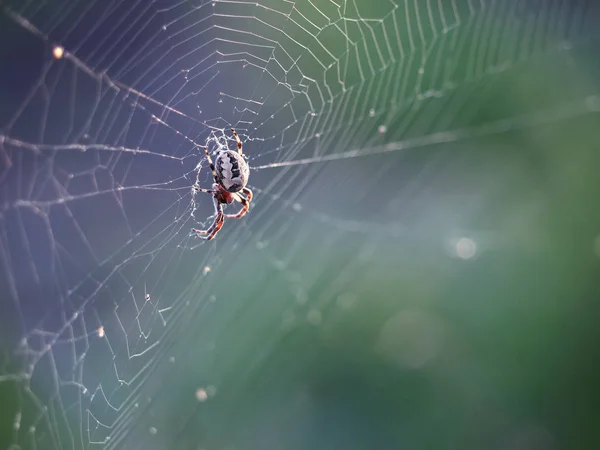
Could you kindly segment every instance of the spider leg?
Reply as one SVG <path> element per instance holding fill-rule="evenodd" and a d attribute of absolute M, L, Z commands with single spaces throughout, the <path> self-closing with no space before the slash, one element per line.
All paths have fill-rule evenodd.
<path fill-rule="evenodd" d="M 214 190 L 201 188 L 201 187 L 196 184 L 192 186 L 194 187 L 193 188 L 196 192 L 200 192 L 213 194 L 214 192 Z"/>
<path fill-rule="evenodd" d="M 226 218 L 239 219 L 243 217 L 248 211 L 252 197 L 252 192 L 250 189 L 244 188 L 243 191 L 247 196 L 247 198 L 242 197 L 238 192 L 233 197 L 234 199 L 242 204 L 242 208 L 235 214 L 225 214 L 224 217 Z"/>
<path fill-rule="evenodd" d="M 224 217 L 222 204 L 215 198 L 213 198 L 213 202 L 215 210 L 216 215 L 214 220 L 210 227 L 205 230 L 201 230 L 193 228 L 192 230 L 198 238 L 206 240 L 212 240 L 221 228 L 224 222 Z"/>
<path fill-rule="evenodd" d="M 216 218 L 212 225 L 207 230 L 203 230 L 193 229 L 196 234 L 197 238 L 205 240 L 212 240 L 218 232 L 222 227 L 224 223 L 224 216 L 219 216 L 221 217 Z"/>
<path fill-rule="evenodd" d="M 242 191 L 246 196 L 246 198 L 249 203 L 252 201 L 253 195 L 252 191 L 248 188 L 243 188 Z"/>
<path fill-rule="evenodd" d="M 238 151 L 240 155 L 243 155 L 242 148 L 242 143 L 236 131 L 232 128 L 231 130 L 237 142 Z"/>
<path fill-rule="evenodd" d="M 220 230 L 222 227 L 224 223 L 224 220 L 222 216 L 221 219 L 218 223 L 215 224 L 213 229 L 212 230 L 205 239 L 206 240 L 212 240 Z"/>
<path fill-rule="evenodd" d="M 203 147 L 205 153 L 212 173 L 214 178 L 214 182 L 219 185 L 219 179 L 217 175 L 216 169 L 209 153 L 207 147 Z"/>
<path fill-rule="evenodd" d="M 234 219 L 239 219 L 243 217 L 247 212 L 249 208 L 249 203 L 246 199 L 239 195 L 234 195 L 233 198 L 237 201 L 241 203 L 242 203 L 242 207 L 238 213 L 234 214 L 225 214 L 224 217 Z"/>

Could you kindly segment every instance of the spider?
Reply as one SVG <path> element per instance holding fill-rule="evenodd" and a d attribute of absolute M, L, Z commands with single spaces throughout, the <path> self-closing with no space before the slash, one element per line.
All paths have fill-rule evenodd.
<path fill-rule="evenodd" d="M 210 227 L 205 230 L 191 229 L 199 239 L 212 240 L 222 227 L 225 218 L 240 219 L 247 213 L 253 196 L 252 191 L 246 187 L 249 176 L 249 168 L 242 151 L 242 143 L 236 131 L 232 127 L 231 131 L 237 142 L 238 152 L 227 150 L 219 152 L 214 165 L 206 146 L 204 151 L 214 178 L 212 189 L 204 189 L 195 184 L 193 189 L 197 192 L 203 192 L 212 194 L 215 214 L 215 218 Z M 243 205 L 236 214 L 224 214 L 222 204 L 232 204 L 235 200 Z M 240 194 L 245 193 L 245 197 Z"/>

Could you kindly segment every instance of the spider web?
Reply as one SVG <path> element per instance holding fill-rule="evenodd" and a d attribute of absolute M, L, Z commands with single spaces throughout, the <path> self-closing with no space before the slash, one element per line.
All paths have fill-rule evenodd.
<path fill-rule="evenodd" d="M 13 448 L 219 448 L 242 439 L 213 417 L 230 417 L 239 397 L 250 396 L 254 371 L 271 358 L 283 335 L 305 324 L 330 336 L 345 314 L 382 290 L 402 297 L 408 279 L 422 271 L 444 278 L 444 268 L 432 269 L 433 260 L 473 259 L 484 249 L 518 248 L 533 252 L 548 248 L 548 236 L 533 231 L 539 223 L 525 200 L 520 213 L 498 224 L 501 207 L 489 218 L 484 207 L 503 198 L 506 187 L 536 191 L 543 176 L 530 165 L 535 154 L 558 168 L 567 152 L 549 136 L 563 136 L 566 128 L 594 140 L 600 99 L 597 66 L 585 64 L 598 44 L 595 5 L 590 1 L 389 0 L 353 1 L 47 1 L 1 1 L 0 212 L 0 289 L 2 293 L 0 393 L 7 403 L 0 418 L 0 443 Z M 213 181 L 202 151 L 236 147 L 230 128 L 239 132 L 251 167 L 250 186 L 255 196 L 249 213 L 241 220 L 228 220 L 213 242 L 198 241 L 189 230 L 210 226 L 213 201 L 205 194 L 192 195 L 195 181 L 207 189 Z M 262 441 L 267 424 L 255 425 L 247 448 L 274 448 Z M 404 366 L 422 366 L 420 354 L 401 354 Z M 586 165 L 574 147 L 568 161 Z M 410 331 L 419 314 L 400 327 Z M 267 381 L 277 391 L 277 375 Z"/>

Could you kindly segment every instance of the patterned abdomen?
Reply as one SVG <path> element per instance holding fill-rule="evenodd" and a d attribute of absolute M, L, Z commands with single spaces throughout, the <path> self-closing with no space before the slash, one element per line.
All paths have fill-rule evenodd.
<path fill-rule="evenodd" d="M 215 166 L 220 183 L 225 190 L 229 192 L 237 192 L 243 189 L 247 185 L 249 174 L 249 168 L 243 157 L 239 153 L 228 150 L 219 153 L 215 162 Z"/>

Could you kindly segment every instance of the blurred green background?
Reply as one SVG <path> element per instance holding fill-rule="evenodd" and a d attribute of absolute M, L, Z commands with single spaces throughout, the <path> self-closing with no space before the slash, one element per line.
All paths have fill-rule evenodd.
<path fill-rule="evenodd" d="M 232 449 L 406 449 L 591 450 L 600 448 L 600 391 L 598 387 L 600 294 L 599 70 L 597 5 L 584 1 L 324 2 L 112 2 L 1 2 L 0 138 L 1 170 L 0 448 Z M 242 221 L 228 220 L 214 242 L 204 244 L 190 237 L 190 188 L 200 156 L 192 143 L 213 145 L 233 125 L 240 133 L 252 168 L 253 209 Z M 50 50 L 57 41 L 77 59 L 52 60 Z M 196 217 L 201 222 L 213 212 L 209 198 L 200 200 Z M 199 180 L 207 188 L 212 181 L 205 166 Z M 65 147 L 75 142 L 85 147 L 85 153 Z M 122 148 L 149 150 L 150 154 L 129 152 Z"/>

